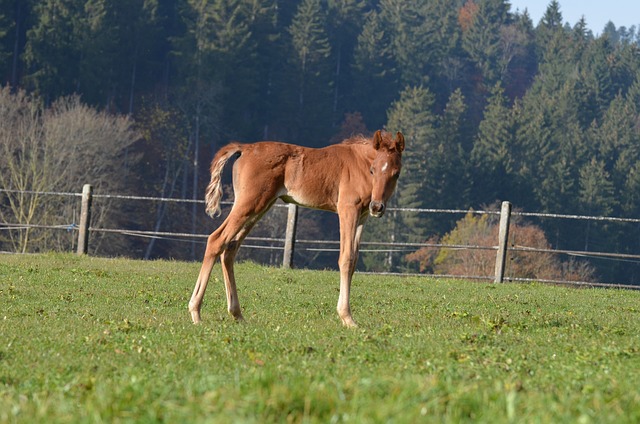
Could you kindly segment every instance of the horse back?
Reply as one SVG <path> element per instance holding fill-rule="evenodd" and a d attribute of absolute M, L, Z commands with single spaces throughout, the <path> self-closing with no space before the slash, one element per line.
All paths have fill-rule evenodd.
<path fill-rule="evenodd" d="M 303 206 L 336 212 L 340 193 L 340 188 L 346 172 L 350 177 L 358 174 L 362 180 L 367 175 L 368 165 L 362 154 L 358 154 L 355 150 L 362 150 L 363 146 L 338 144 L 318 149 L 278 142 L 260 142 L 251 144 L 242 145 L 241 155 L 234 165 L 234 187 L 236 191 L 241 190 L 253 192 L 257 195 L 266 195 Z"/>

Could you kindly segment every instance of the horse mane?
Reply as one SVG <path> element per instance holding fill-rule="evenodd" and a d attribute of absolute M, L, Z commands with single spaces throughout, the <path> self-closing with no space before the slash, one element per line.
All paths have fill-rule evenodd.
<path fill-rule="evenodd" d="M 357 144 L 369 144 L 371 141 L 371 137 L 367 137 L 362 134 L 356 134 L 344 140 L 340 143 L 338 144 L 344 144 L 348 145 Z"/>
<path fill-rule="evenodd" d="M 360 133 L 351 136 L 351 137 L 344 140 L 339 144 L 351 145 L 355 144 L 364 145 L 371 144 L 372 142 L 373 136 L 366 136 Z M 382 129 L 381 134 L 384 141 L 386 144 L 392 140 L 392 135 L 388 132 Z"/>

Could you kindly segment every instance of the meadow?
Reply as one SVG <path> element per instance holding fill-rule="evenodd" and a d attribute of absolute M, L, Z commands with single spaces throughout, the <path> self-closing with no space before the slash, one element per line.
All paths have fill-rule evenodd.
<path fill-rule="evenodd" d="M 217 265 L 203 305 L 203 325 L 192 325 L 186 308 L 199 268 L 198 263 L 112 259 L 51 254 L 0 256 L 0 423 L 93 423 L 158 422 L 321 423 L 438 422 L 509 423 L 518 422 L 640 423 L 640 291 L 577 289 L 537 284 L 495 284 L 452 280 L 355 274 L 351 306 L 359 329 L 343 329 L 335 311 L 338 294 L 338 272 L 269 268 L 250 263 L 237 264 L 236 271 L 245 323 L 237 324 L 227 315 L 220 269 Z"/>

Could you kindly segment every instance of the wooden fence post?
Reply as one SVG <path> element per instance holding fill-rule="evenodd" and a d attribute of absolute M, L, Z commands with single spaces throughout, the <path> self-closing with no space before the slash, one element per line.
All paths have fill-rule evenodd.
<path fill-rule="evenodd" d="M 288 269 L 293 267 L 293 262 L 295 242 L 297 222 L 298 212 L 298 205 L 291 203 L 288 207 L 287 227 L 286 228 L 284 251 L 283 260 L 283 267 Z"/>
<path fill-rule="evenodd" d="M 508 245 L 509 229 L 511 210 L 511 203 L 507 201 L 504 201 L 501 208 L 499 230 L 499 236 L 498 247 L 495 265 L 495 283 L 502 283 L 504 278 Z"/>
<path fill-rule="evenodd" d="M 83 255 L 88 253 L 89 228 L 90 224 L 93 186 L 89 184 L 84 184 L 82 193 L 81 210 L 78 238 L 77 255 Z"/>

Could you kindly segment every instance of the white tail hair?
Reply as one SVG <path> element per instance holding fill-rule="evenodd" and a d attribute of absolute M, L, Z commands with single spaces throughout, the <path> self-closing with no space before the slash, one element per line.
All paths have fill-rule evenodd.
<path fill-rule="evenodd" d="M 205 196 L 206 212 L 209 216 L 214 217 L 221 215 L 220 201 L 223 194 L 221 180 L 221 175 L 224 167 L 230 158 L 235 154 L 241 151 L 242 146 L 237 143 L 232 143 L 219 150 L 212 161 L 210 169 L 211 175 L 211 179 L 206 189 Z"/>

